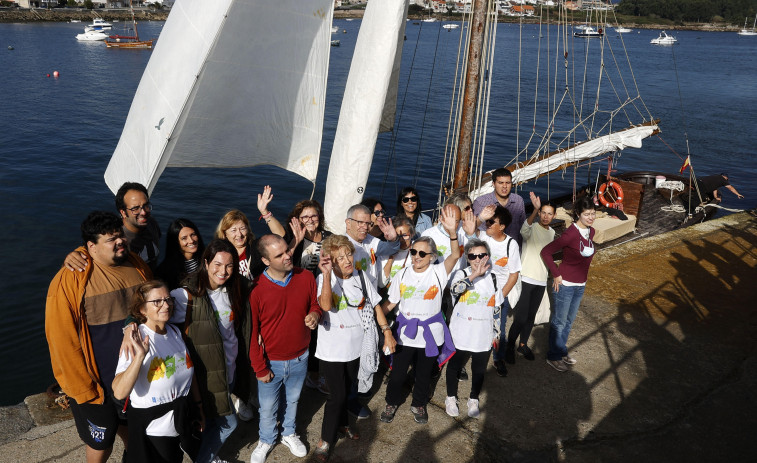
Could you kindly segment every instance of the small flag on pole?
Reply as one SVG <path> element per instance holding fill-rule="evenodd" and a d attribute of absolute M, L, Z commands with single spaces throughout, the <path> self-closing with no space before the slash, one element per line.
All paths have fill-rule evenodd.
<path fill-rule="evenodd" d="M 690 156 L 687 156 L 683 165 L 680 170 L 681 175 L 686 169 L 686 168 L 690 166 Z"/>

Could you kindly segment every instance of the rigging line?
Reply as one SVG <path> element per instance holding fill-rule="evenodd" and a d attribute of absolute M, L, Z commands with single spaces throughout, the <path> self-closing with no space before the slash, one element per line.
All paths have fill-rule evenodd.
<path fill-rule="evenodd" d="M 523 24 L 523 16 L 520 16 L 519 20 L 518 51 L 518 68 L 517 75 L 516 118 L 516 162 L 519 162 L 518 154 L 520 135 L 520 116 L 521 94 L 521 84 L 522 62 L 522 46 Z M 538 78 L 538 66 L 537 68 L 537 80 Z"/>
<path fill-rule="evenodd" d="M 482 177 L 485 153 L 486 140 L 486 136 L 488 125 L 488 120 L 491 89 L 493 80 L 494 58 L 494 54 L 496 42 L 497 22 L 497 11 L 496 7 L 492 10 L 490 2 L 489 7 L 489 11 L 487 15 L 489 32 L 487 53 L 488 57 L 486 69 L 486 77 L 484 99 L 484 103 L 483 126 L 481 134 L 480 150 L 477 180 L 477 189 L 481 186 Z"/>
<path fill-rule="evenodd" d="M 677 86 L 679 97 L 679 105 L 680 103 L 682 121 L 684 129 L 684 136 L 686 144 L 687 151 L 687 155 L 690 154 L 688 134 L 687 133 L 687 126 L 682 97 L 680 85 L 680 80 L 678 75 L 677 66 L 674 49 L 676 47 L 671 47 L 671 54 L 672 54 Z"/>
<path fill-rule="evenodd" d="M 640 96 L 640 92 L 638 83 L 636 79 L 635 74 L 631 65 L 630 58 L 627 51 L 623 37 L 623 34 L 619 34 L 620 36 L 626 60 L 628 67 L 634 86 L 636 93 L 639 98 L 644 109 L 649 117 L 649 120 L 653 120 L 654 118 L 646 105 L 644 101 Z M 613 16 L 617 24 L 617 18 L 613 9 Z"/>
<path fill-rule="evenodd" d="M 424 115 L 421 126 L 421 131 L 419 139 L 418 152 L 416 159 L 416 163 L 413 184 L 413 188 L 417 187 L 418 178 L 420 171 L 421 161 L 423 157 L 422 145 L 425 128 L 426 116 L 428 109 L 431 91 L 433 87 L 433 80 L 439 43 L 440 33 L 443 28 L 439 25 L 437 29 L 437 38 L 432 62 L 431 75 L 429 82 L 424 110 Z"/>
<path fill-rule="evenodd" d="M 469 189 L 472 184 L 473 177 L 478 170 L 482 161 L 481 158 L 480 144 L 482 135 L 482 112 L 484 108 L 485 98 L 485 90 L 487 83 L 489 51 L 489 45 L 491 30 L 491 22 L 489 14 L 491 3 L 488 3 L 486 12 L 484 18 L 484 32 L 482 36 L 482 41 L 480 53 L 481 62 L 476 101 L 476 110 L 473 129 L 471 150 L 470 165 L 468 173 L 468 181 Z"/>
<path fill-rule="evenodd" d="M 657 136 L 675 155 L 679 157 L 679 159 L 683 161 L 684 159 L 680 154 L 676 152 L 676 150 L 669 145 L 658 133 Z"/>
<path fill-rule="evenodd" d="M 405 104 L 407 98 L 409 85 L 413 71 L 416 54 L 419 46 L 422 24 L 418 29 L 418 34 L 416 38 L 416 42 L 406 80 L 405 87 L 398 117 L 395 126 L 396 128 L 392 131 L 392 135 L 390 143 L 389 158 L 387 161 L 383 180 L 381 184 L 379 198 L 382 199 L 384 194 L 384 188 L 387 182 L 390 168 L 392 165 L 396 167 L 395 157 L 396 149 L 396 142 L 400 127 Z M 395 175 L 394 185 L 395 187 L 395 196 L 399 195 L 396 180 L 397 176 Z"/>

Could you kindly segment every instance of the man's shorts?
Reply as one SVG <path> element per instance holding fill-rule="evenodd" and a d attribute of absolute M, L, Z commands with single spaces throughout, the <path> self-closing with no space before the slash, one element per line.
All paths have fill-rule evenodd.
<path fill-rule="evenodd" d="M 119 424 L 126 427 L 127 421 L 119 417 L 120 407 L 112 398 L 108 397 L 103 404 L 88 404 L 90 403 L 79 404 L 72 400 L 71 403 L 71 408 L 79 436 L 84 443 L 95 450 L 106 450 L 112 447 L 116 437 Z"/>

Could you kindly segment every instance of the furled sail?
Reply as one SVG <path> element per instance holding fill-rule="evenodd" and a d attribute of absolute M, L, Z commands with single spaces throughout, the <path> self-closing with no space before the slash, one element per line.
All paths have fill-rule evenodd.
<path fill-rule="evenodd" d="M 655 121 L 632 127 L 592 139 L 558 151 L 518 164 L 507 167 L 511 170 L 513 184 L 520 184 L 582 161 L 615 151 L 620 151 L 627 147 L 640 148 L 642 144 L 642 140 L 660 131 Z M 478 189 L 470 191 L 469 195 L 473 199 L 493 191 L 492 182 L 486 182 Z"/>
<path fill-rule="evenodd" d="M 316 177 L 322 134 L 333 9 L 333 0 L 183 0 L 175 3 L 140 82 L 121 137 L 105 173 L 106 183 L 114 193 L 124 181 L 139 181 L 152 191 L 165 167 L 239 167 L 266 164 L 275 165 L 300 175 L 314 183 Z"/>
<path fill-rule="evenodd" d="M 397 100 L 399 92 L 399 78 L 402 55 L 402 51 L 404 44 L 405 33 L 407 21 L 403 21 L 398 32 L 397 48 L 391 77 L 383 109 L 379 132 L 383 133 L 388 132 L 393 130 L 394 126 L 396 112 Z M 407 13 L 409 5 L 406 1 L 403 17 L 407 19 Z"/>
<path fill-rule="evenodd" d="M 326 228 L 336 233 L 343 233 L 345 228 L 344 220 L 349 207 L 361 201 L 370 171 L 377 137 L 400 38 L 399 30 L 404 26 L 404 18 L 407 0 L 370 1 L 367 5 L 359 33 L 345 89 L 329 167 L 324 206 Z"/>

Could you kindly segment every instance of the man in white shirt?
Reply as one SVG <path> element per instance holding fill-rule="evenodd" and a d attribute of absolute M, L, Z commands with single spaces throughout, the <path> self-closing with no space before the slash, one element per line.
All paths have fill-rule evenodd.
<path fill-rule="evenodd" d="M 368 234 L 371 224 L 371 209 L 361 204 L 356 204 L 348 209 L 346 221 L 346 233 L 349 239 L 355 247 L 354 262 L 355 268 L 368 274 L 374 283 L 380 281 L 378 277 L 380 269 L 377 263 L 395 254 L 400 248 L 400 242 L 391 220 L 383 217 L 378 217 L 376 223 L 384 235 L 386 242 Z"/>

